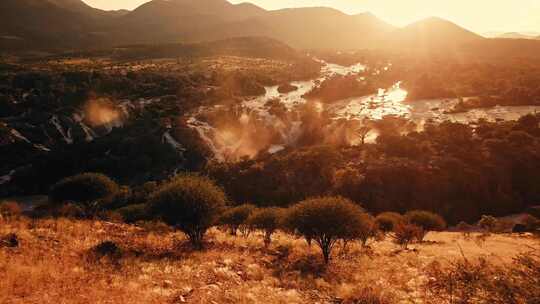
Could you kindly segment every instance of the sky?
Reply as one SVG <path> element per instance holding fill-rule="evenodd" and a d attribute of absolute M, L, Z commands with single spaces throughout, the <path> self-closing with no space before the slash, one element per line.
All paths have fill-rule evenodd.
<path fill-rule="evenodd" d="M 478 33 L 494 31 L 508 32 L 515 31 L 531 31 L 540 32 L 540 0 L 248 0 L 229 0 L 233 3 L 251 2 L 266 9 L 277 9 L 291 7 L 320 6 L 326 6 L 335 8 L 350 14 L 365 12 L 370 12 L 387 22 L 398 26 L 402 26 L 427 17 L 435 16 L 447 19 Z M 93 7 L 109 10 L 114 9 L 132 9 L 149 0 L 83 0 Z"/>

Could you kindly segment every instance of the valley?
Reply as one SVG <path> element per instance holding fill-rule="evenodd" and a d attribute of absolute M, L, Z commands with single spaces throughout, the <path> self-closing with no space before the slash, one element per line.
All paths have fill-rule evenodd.
<path fill-rule="evenodd" d="M 328 2 L 329 7 L 286 7 L 276 2 L 234 3 L 224 0 L 151 0 L 131 10 L 101 10 L 79 0 L 1 0 L 0 9 L 0 303 L 168 303 L 471 304 L 539 304 L 540 292 L 540 42 L 535 31 L 521 31 L 523 24 L 508 17 L 515 30 L 479 35 L 489 21 L 506 22 L 488 11 L 475 11 L 482 5 L 455 1 L 353 3 L 342 13 L 343 3 Z M 510 16 L 536 9 L 532 4 L 510 9 L 501 2 L 485 4 Z M 377 8 L 394 22 L 412 17 L 412 22 L 391 24 L 361 9 L 364 5 Z M 428 8 L 447 18 L 425 16 Z M 101 8 L 119 4 L 107 2 Z"/>

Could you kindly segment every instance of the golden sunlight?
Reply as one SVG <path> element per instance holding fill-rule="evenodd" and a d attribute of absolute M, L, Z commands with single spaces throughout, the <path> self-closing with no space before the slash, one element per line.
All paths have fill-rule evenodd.
<path fill-rule="evenodd" d="M 88 101 L 85 107 L 85 117 L 89 124 L 94 127 L 101 126 L 109 124 L 115 124 L 121 120 L 121 116 L 118 110 L 113 107 L 108 99 L 99 98 L 101 99 L 95 99 Z"/>

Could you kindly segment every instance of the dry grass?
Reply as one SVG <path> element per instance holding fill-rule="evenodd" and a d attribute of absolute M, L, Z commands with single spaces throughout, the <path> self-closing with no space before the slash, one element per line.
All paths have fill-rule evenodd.
<path fill-rule="evenodd" d="M 520 253 L 540 248 L 540 241 L 526 236 L 493 235 L 479 241 L 474 233 L 468 239 L 458 233 L 429 233 L 424 244 L 413 244 L 408 251 L 401 251 L 389 240 L 373 243 L 372 248 L 364 249 L 358 244 L 349 244 L 345 253 L 336 248 L 330 267 L 325 270 L 317 247 L 307 246 L 306 241 L 278 233 L 269 248 L 265 250 L 261 234 L 235 237 L 214 229 L 207 236 L 208 244 L 203 252 L 190 251 L 183 234 L 97 221 L 78 221 L 66 219 L 53 219 L 33 220 L 22 218 L 0 220 L 0 236 L 16 232 L 21 244 L 19 248 L 0 248 L 0 303 L 404 303 L 425 303 L 426 295 L 422 288 L 427 279 L 425 271 L 433 261 L 449 263 L 462 257 L 460 247 L 469 259 L 483 257 L 494 263 L 506 264 Z M 111 256 L 100 257 L 93 248 L 107 239 L 119 245 L 120 252 Z"/>

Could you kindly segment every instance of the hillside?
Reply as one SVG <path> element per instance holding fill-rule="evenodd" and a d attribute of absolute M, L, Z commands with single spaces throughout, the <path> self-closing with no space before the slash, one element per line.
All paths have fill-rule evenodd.
<path fill-rule="evenodd" d="M 509 32 L 497 36 L 496 38 L 507 39 L 537 39 L 536 37 L 529 35 L 524 34 L 517 32 Z"/>
<path fill-rule="evenodd" d="M 196 41 L 218 39 L 225 37 L 260 35 L 272 37 L 298 48 L 350 48 L 365 47 L 394 28 L 369 14 L 348 15 L 333 9 L 325 8 L 308 8 L 286 9 L 274 11 L 267 11 L 251 4 L 243 4 L 233 5 L 223 0 L 204 1 L 200 3 L 186 0 L 168 1 L 155 0 L 143 5 L 120 19 L 117 27 L 119 35 L 130 30 L 135 29 L 139 34 L 135 37 L 124 37 L 124 39 L 136 39 L 140 42 L 151 41 L 171 41 L 175 39 L 186 41 Z M 159 18 L 159 22 L 154 21 Z"/>
<path fill-rule="evenodd" d="M 19 237 L 19 246 L 14 248 L 0 248 L 0 303 L 87 303 L 90 298 L 92 303 L 353 303 L 396 303 L 425 301 L 431 296 L 426 289 L 429 272 L 440 260 L 444 263 L 460 261 L 462 252 L 470 262 L 476 263 L 478 258 L 488 257 L 500 265 L 511 265 L 513 256 L 539 248 L 539 242 L 527 237 L 496 235 L 483 238 L 478 233 L 467 238 L 458 233 L 432 233 L 426 243 L 414 245 L 414 250 L 400 251 L 389 239 L 372 243 L 368 249 L 351 243 L 347 251 L 336 250 L 335 259 L 326 272 L 322 270 L 316 246 L 309 247 L 304 241 L 279 232 L 268 249 L 264 247 L 261 234 L 255 233 L 248 237 L 232 236 L 217 230 L 211 231 L 206 250 L 199 252 L 190 250 L 183 235 L 171 232 L 162 226 L 136 226 L 99 221 L 80 221 L 69 219 L 46 219 L 33 221 L 22 218 L 0 222 L 0 237 L 13 232 Z M 100 251 L 95 248 L 104 241 L 112 241 L 120 246 L 118 251 Z M 371 297 L 385 302 L 361 302 Z"/>
<path fill-rule="evenodd" d="M 411 49 L 435 50 L 448 47 L 455 48 L 464 44 L 474 42 L 478 42 L 486 39 L 449 21 L 442 19 L 433 17 L 416 22 L 392 32 L 388 37 L 386 43 L 390 46 L 403 47 Z"/>
<path fill-rule="evenodd" d="M 164 58 L 186 58 L 220 56 L 234 56 L 256 58 L 262 58 L 284 60 L 293 60 L 302 59 L 303 55 L 287 45 L 279 41 L 270 38 L 260 37 L 239 37 L 221 40 L 189 44 L 165 44 L 149 45 L 145 44 L 139 45 L 128 45 L 117 48 L 114 53 L 116 58 L 134 60 L 141 59 Z"/>
<path fill-rule="evenodd" d="M 386 34 L 395 29 L 394 27 L 384 22 L 370 14 L 360 14 L 352 16 L 330 8 L 299 8 L 295 9 L 287 9 L 272 11 L 260 18 L 264 23 L 269 25 L 272 31 L 268 34 L 275 38 L 283 41 L 295 47 L 302 48 L 322 48 L 333 49 L 366 48 L 378 41 Z"/>
<path fill-rule="evenodd" d="M 102 10 L 94 8 L 79 0 L 45 0 L 61 8 L 68 10 L 86 15 L 94 18 L 99 17 L 116 16 L 120 16 L 129 12 L 127 10 L 107 11 Z"/>
<path fill-rule="evenodd" d="M 61 47 L 71 45 L 84 45 L 85 36 L 88 32 L 92 25 L 91 20 L 83 14 L 62 8 L 48 1 L 34 0 L 5 0 L 0 3 L 0 32 L 2 48 L 6 48 L 10 46 L 31 47 L 57 46 Z"/>
<path fill-rule="evenodd" d="M 92 8 L 78 0 L 47 0 L 47 2 L 32 0 L 8 0 L 1 3 L 3 17 L 0 22 L 2 26 L 4 39 L 13 44 L 12 47 L 46 49 L 66 47 L 90 47 L 136 43 L 194 42 L 242 36 L 268 36 L 285 42 L 296 48 L 357 48 L 366 47 L 379 39 L 394 28 L 369 14 L 348 15 L 333 9 L 323 8 L 303 8 L 268 11 L 251 4 L 240 4 L 234 5 L 224 0 L 207 0 L 203 1 L 185 0 L 166 1 L 162 0 L 154 0 L 144 4 L 131 12 L 106 12 Z M 13 40 L 19 40 L 19 44 L 15 44 Z M 16 19 L 12 16 L 24 16 Z"/>
<path fill-rule="evenodd" d="M 438 18 L 429 18 L 401 28 L 396 28 L 369 13 L 349 15 L 335 9 L 323 7 L 309 7 L 268 11 L 250 3 L 232 4 L 225 0 L 153 0 L 143 4 L 132 11 L 104 11 L 90 7 L 80 0 L 6 0 L 0 3 L 0 50 L 34 50 L 57 51 L 68 49 L 95 49 L 130 44 L 192 43 L 248 36 L 265 36 L 281 41 L 296 49 L 376 49 L 412 51 L 425 53 L 458 52 L 472 44 L 490 46 L 497 44 L 451 22 Z M 520 33 L 506 33 L 501 38 L 525 38 Z M 514 44 L 520 48 L 523 43 L 518 41 Z"/>

